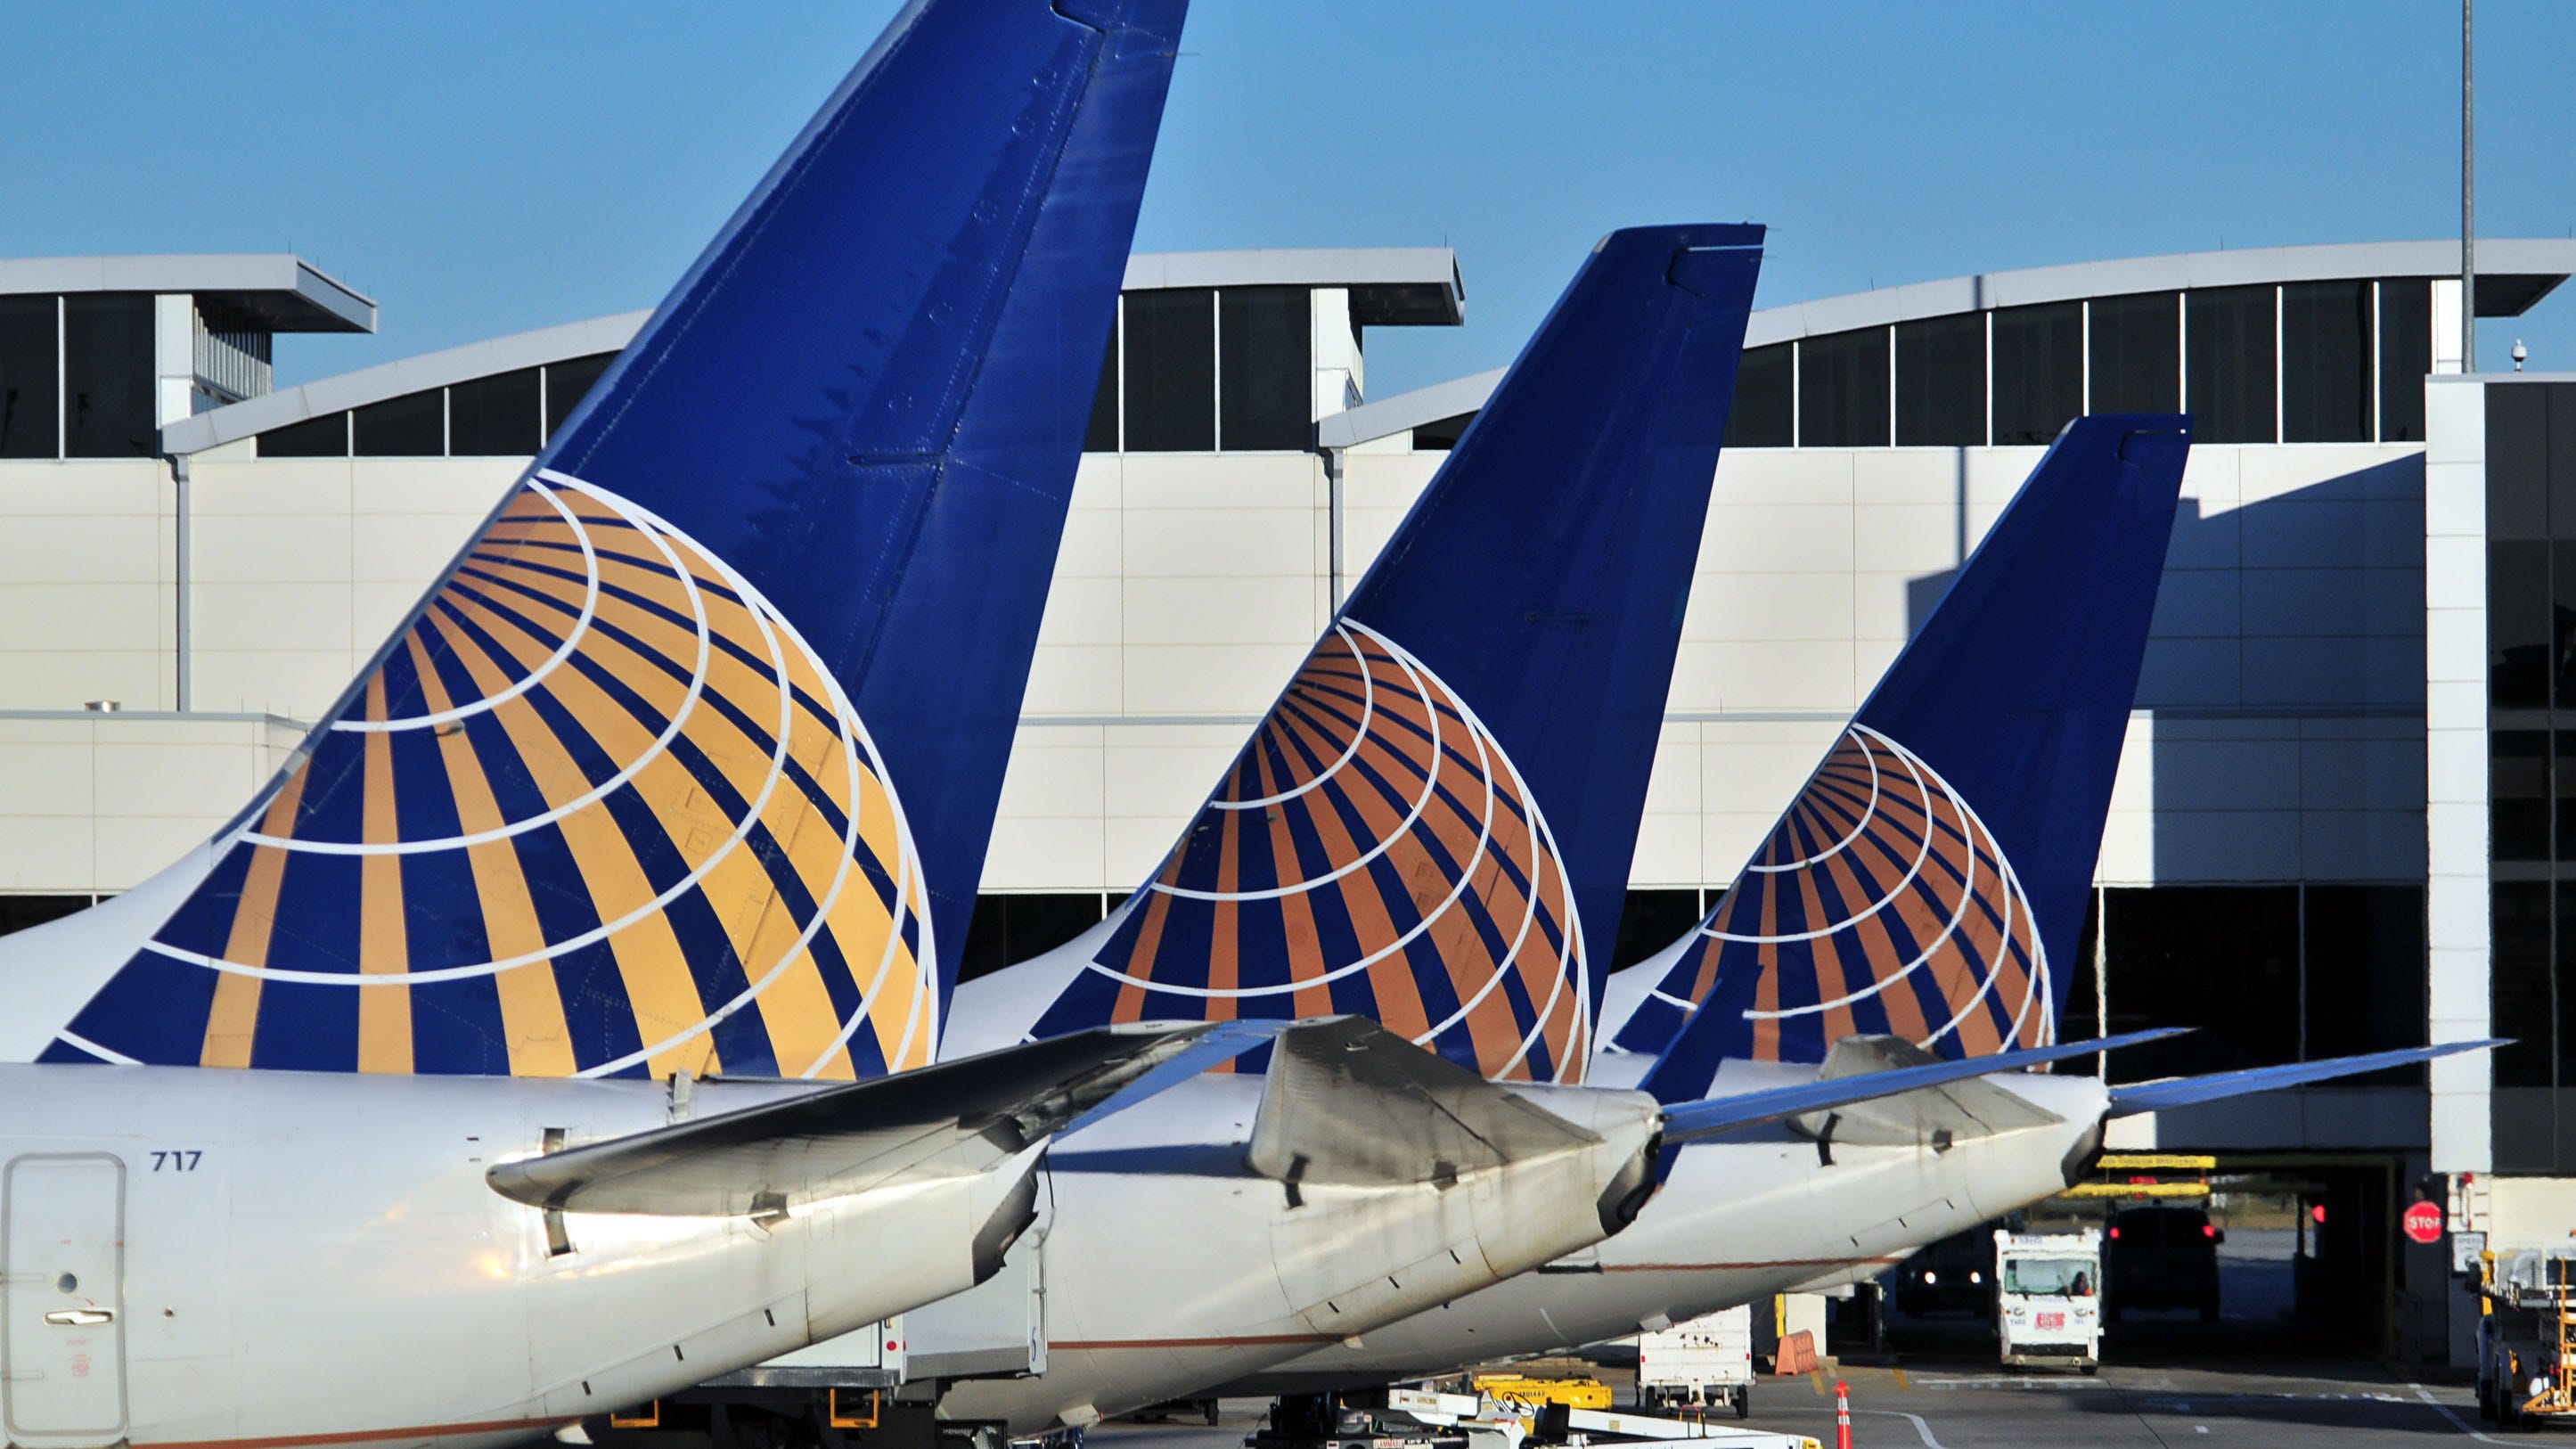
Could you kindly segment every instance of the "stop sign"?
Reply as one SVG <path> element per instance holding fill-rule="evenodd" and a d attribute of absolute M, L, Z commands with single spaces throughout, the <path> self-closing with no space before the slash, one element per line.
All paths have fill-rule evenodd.
<path fill-rule="evenodd" d="M 2406 1209 L 2401 1220 L 2402 1229 L 2407 1238 L 2419 1244 L 2434 1244 L 2442 1236 L 2443 1212 L 2437 1205 L 2427 1201 L 2417 1201 Z"/>

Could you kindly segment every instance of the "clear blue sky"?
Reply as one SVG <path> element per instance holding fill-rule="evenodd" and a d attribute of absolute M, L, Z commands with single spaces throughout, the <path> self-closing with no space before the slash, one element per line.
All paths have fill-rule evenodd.
<path fill-rule="evenodd" d="M 1594 237 L 1621 224 L 1706 219 L 1770 222 L 1764 305 L 1983 270 L 2205 248 L 2457 234 L 2457 6 L 2449 0 L 2097 4 L 1631 4 L 1584 0 L 1202 0 L 1188 28 L 1137 243 L 1141 249 L 1452 243 L 1470 293 L 1467 327 L 1376 333 L 1369 392 L 1378 396 L 1508 361 Z M 286 339 L 279 372 L 289 382 L 515 330 L 652 305 L 894 10 L 888 0 L 796 0 L 716 8 L 657 3 L 105 4 L 13 5 L 0 123 L 0 254 L 297 250 L 380 300 L 381 336 Z M 2576 58 L 2576 8 L 2553 0 L 2484 0 L 2480 28 L 2481 234 L 2564 236 L 2576 227 L 2576 150 L 2567 143 L 2565 86 Z M 2576 370 L 2576 296 L 2558 295 L 2525 319 L 2482 327 L 2484 362 L 2497 367 L 2518 332 L 2540 367 Z"/>

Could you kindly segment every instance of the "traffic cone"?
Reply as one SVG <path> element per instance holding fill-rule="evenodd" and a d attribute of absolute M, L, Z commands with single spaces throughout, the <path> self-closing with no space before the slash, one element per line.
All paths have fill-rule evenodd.
<path fill-rule="evenodd" d="M 1852 1443 L 1851 1426 L 1851 1415 L 1847 1381 L 1836 1381 L 1837 1409 L 1836 1413 L 1837 1449 L 1851 1449 Z"/>

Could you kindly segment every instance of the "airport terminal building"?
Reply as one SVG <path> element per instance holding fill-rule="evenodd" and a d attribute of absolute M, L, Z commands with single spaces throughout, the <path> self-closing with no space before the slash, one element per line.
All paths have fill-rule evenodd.
<path fill-rule="evenodd" d="M 1723 891 L 2065 420 L 2081 412 L 2188 409 L 2198 427 L 2070 1004 L 2069 1034 L 2179 1023 L 2196 1035 L 2110 1062 L 2127 1079 L 2502 1034 L 2513 1049 L 2136 1123 L 2135 1144 L 2203 1151 L 2306 1192 L 2329 1210 L 2310 1244 L 2391 1354 L 2454 1360 L 2475 1319 L 2439 1248 L 2401 1247 L 2394 1218 L 2418 1193 L 2452 1192 L 2456 1226 L 2512 1231 L 2576 1204 L 2576 377 L 2461 374 L 2457 243 L 2402 241 L 2203 253 L 1995 273 L 1772 307 L 1753 314 L 1621 930 L 1620 965 L 1678 938 Z M 279 390 L 271 366 L 282 335 L 375 330 L 373 302 L 291 255 L 0 260 L 0 735 L 0 929 L 28 925 L 131 887 L 219 828 L 292 749 L 641 324 L 641 312 L 517 334 Z M 1373 399 L 1364 384 L 1373 328 L 1460 325 L 1465 295 L 1454 255 L 1437 247 L 1138 255 L 1129 266 L 969 945 L 970 973 L 1036 954 L 1095 922 L 1155 865 L 1497 381 L 1494 373 Z M 2481 241 L 2479 315 L 2517 316 L 2576 271 L 2576 241 Z"/>

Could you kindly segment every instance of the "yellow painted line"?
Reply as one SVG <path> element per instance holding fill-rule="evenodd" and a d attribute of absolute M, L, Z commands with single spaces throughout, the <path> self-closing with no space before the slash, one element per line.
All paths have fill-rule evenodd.
<path fill-rule="evenodd" d="M 2209 1171 L 2216 1167 L 2216 1157 L 2206 1155 L 2140 1153 L 2106 1154 L 2097 1161 L 2100 1170 L 2186 1170 Z"/>

